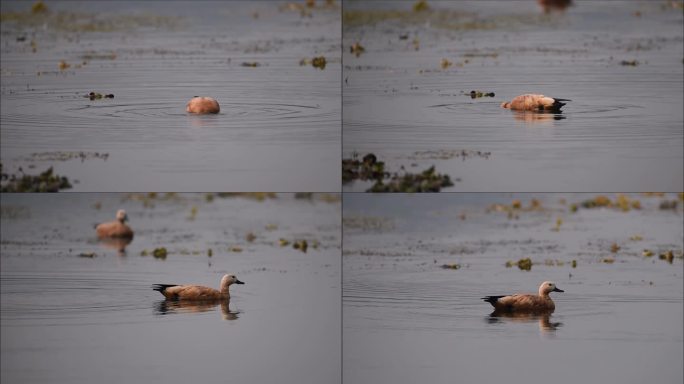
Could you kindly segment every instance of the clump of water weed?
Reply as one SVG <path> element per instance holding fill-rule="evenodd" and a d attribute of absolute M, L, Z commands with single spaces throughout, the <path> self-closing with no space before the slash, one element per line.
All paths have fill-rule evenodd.
<path fill-rule="evenodd" d="M 461 265 L 457 263 L 449 263 L 441 265 L 441 268 L 446 269 L 448 269 L 457 270 L 461 268 Z"/>
<path fill-rule="evenodd" d="M 408 172 L 402 175 L 394 174 L 388 183 L 384 183 L 383 180 L 376 180 L 376 183 L 366 192 L 378 192 L 382 193 L 393 192 L 404 192 L 408 193 L 423 192 L 439 192 L 441 188 L 453 186 L 454 185 L 449 175 L 436 173 L 434 165 L 421 173 L 413 174 Z"/>
<path fill-rule="evenodd" d="M 59 190 L 73 188 L 67 177 L 54 174 L 52 166 L 38 175 L 30 175 L 24 174 L 22 168 L 18 168 L 21 175 L 17 174 L 8 174 L 3 172 L 2 164 L 0 162 L 0 179 L 3 183 L 0 187 L 0 191 L 4 193 L 21 192 L 58 192 Z"/>
<path fill-rule="evenodd" d="M 325 69 L 327 62 L 326 58 L 323 56 L 319 56 L 310 59 L 306 58 L 300 60 L 299 64 L 301 65 L 299 66 L 311 65 L 315 68 L 321 69 L 321 70 Z"/>
<path fill-rule="evenodd" d="M 278 195 L 274 192 L 220 192 L 216 193 L 216 197 L 223 198 L 234 198 L 238 197 L 250 199 L 258 201 L 264 201 L 268 199 L 276 199 Z"/>
<path fill-rule="evenodd" d="M 96 92 L 92 91 L 83 97 L 89 98 L 91 100 L 109 99 L 113 99 L 114 98 L 114 94 L 103 94 Z"/>
<path fill-rule="evenodd" d="M 625 60 L 623 60 L 619 63 L 623 66 L 633 66 L 635 67 L 639 65 L 640 63 L 636 60 L 629 60 L 631 61 Z"/>
<path fill-rule="evenodd" d="M 304 253 L 306 253 L 308 248 L 308 242 L 305 240 L 298 240 L 293 243 L 293 248 L 301 251 Z"/>
<path fill-rule="evenodd" d="M 468 95 L 473 99 L 477 98 L 488 97 L 494 97 L 496 93 L 492 92 L 488 92 L 477 90 L 472 90 Z"/>
<path fill-rule="evenodd" d="M 356 42 L 350 46 L 350 52 L 356 56 L 357 57 L 358 57 L 363 53 L 365 52 L 365 48 L 358 42 Z"/>
<path fill-rule="evenodd" d="M 516 262 L 511 261 L 507 261 L 505 265 L 508 268 L 515 266 L 516 266 L 521 270 L 530 271 L 532 267 L 533 263 L 531 259 L 529 258 L 522 258 Z"/>
<path fill-rule="evenodd" d="M 358 158 L 358 154 L 354 153 L 350 159 L 342 159 L 342 180 L 344 184 L 354 180 L 378 180 L 389 176 L 389 173 L 385 172 L 385 163 L 377 160 L 377 156 L 372 153 L 367 154 L 360 161 Z"/>
<path fill-rule="evenodd" d="M 585 209 L 602 208 L 611 208 L 618 209 L 624 212 L 634 209 L 635 210 L 641 209 L 641 203 L 639 200 L 631 198 L 623 194 L 618 194 L 616 198 L 613 200 L 603 195 L 599 195 L 591 199 L 583 201 L 580 205 Z"/>

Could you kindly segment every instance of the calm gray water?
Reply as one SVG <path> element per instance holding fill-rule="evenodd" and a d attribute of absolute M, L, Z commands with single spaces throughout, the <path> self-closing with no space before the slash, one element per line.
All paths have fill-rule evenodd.
<path fill-rule="evenodd" d="M 286 2 L 174 2 L 163 5 L 157 1 L 139 2 L 47 2 L 50 9 L 68 16 L 47 16 L 47 22 L 3 20 L 0 99 L 2 106 L 0 130 L 4 172 L 35 166 L 34 173 L 53 166 L 57 173 L 78 181 L 73 191 L 182 191 L 215 190 L 339 191 L 340 169 L 340 8 L 315 8 L 309 17 L 301 17 L 299 11 L 280 10 Z M 213 96 L 221 103 L 221 114 L 209 116 L 189 116 L 185 111 L 186 102 L 195 95 Z M 58 161 L 48 154 L 82 152 L 108 154 L 108 159 Z M 328 62 L 324 70 L 299 65 L 301 59 L 324 55 Z M 31 2 L 2 2 L 2 13 L 30 10 Z M 115 99 L 92 100 L 82 97 L 92 91 L 115 94 Z M 60 72 L 61 59 L 72 66 Z M 241 64 L 257 62 L 260 67 L 245 67 Z M 37 43 L 36 52 L 32 52 L 30 41 Z M 39 161 L 32 160 L 34 154 L 42 154 Z"/>
<path fill-rule="evenodd" d="M 1 195 L 2 252 L 0 282 L 1 379 L 3 383 L 179 383 L 183 382 L 306 383 L 340 382 L 341 369 L 340 310 L 340 204 L 315 197 L 311 200 L 295 200 L 292 195 L 279 194 L 277 199 L 260 202 L 241 198 L 205 200 L 204 195 L 176 195 L 168 200 L 161 195 L 147 207 L 135 196 L 109 194 Z M 173 305 L 149 287 L 154 283 L 200 284 L 215 287 L 224 273 L 234 273 L 246 284 L 232 286 L 230 306 Z M 109 220 L 118 208 L 126 208 L 135 237 L 122 254 L 97 241 L 92 224 Z M 306 253 L 278 243 L 280 239 L 307 239 L 309 246 Z M 165 260 L 141 255 L 142 251 L 164 246 L 169 253 Z M 248 232 L 257 236 L 251 243 L 246 239 Z M 95 252 L 93 258 L 78 256 Z"/>
<path fill-rule="evenodd" d="M 535 1 L 429 1 L 435 13 L 430 16 L 409 16 L 412 2 L 345 1 L 343 91 L 343 155 L 374 153 L 395 172 L 402 166 L 414 172 L 436 164 L 437 171 L 462 180 L 445 191 L 614 191 L 683 190 L 683 175 L 684 16 L 682 10 L 659 1 L 596 2 L 577 1 L 567 11 L 544 14 Z M 539 93 L 554 97 L 571 99 L 561 115 L 517 115 L 499 105 L 523 93 Z M 360 23 L 360 17 L 380 10 L 404 11 L 405 20 L 374 14 L 375 23 Z M 435 151 L 448 154 L 465 150 L 490 153 L 487 157 L 477 156 L 442 158 Z M 462 93 L 475 90 L 495 93 L 495 97 L 474 99 Z M 349 47 L 359 41 L 367 50 L 359 58 L 349 52 Z M 362 191 L 368 187 L 363 182 L 345 186 L 345 190 Z M 441 59 L 447 59 L 454 65 L 442 70 Z M 621 65 L 622 61 L 638 61 L 638 66 Z M 420 49 L 415 51 L 414 38 Z"/>
<path fill-rule="evenodd" d="M 477 383 L 488 382 L 527 383 L 551 382 L 558 383 L 677 383 L 682 382 L 684 273 L 682 261 L 683 235 L 681 200 L 676 211 L 658 209 L 661 199 L 678 199 L 675 195 L 658 198 L 630 195 L 641 202 L 641 210 L 622 211 L 606 208 L 569 213 L 569 205 L 594 196 L 549 194 L 510 195 L 506 194 L 372 195 L 346 194 L 344 199 L 343 288 L 343 378 L 347 383 Z M 540 282 L 552 279 L 566 293 L 552 293 L 557 309 L 548 317 L 491 318 L 492 306 L 479 299 L 484 296 L 537 291 Z M 542 209 L 520 211 L 510 220 L 505 212 L 487 211 L 492 203 L 509 204 L 518 198 L 526 209 L 534 197 L 540 201 Z M 516 261 L 527 256 L 535 263 L 530 271 L 504 267 L 507 260 Z M 672 249 L 676 255 L 672 264 L 660 259 L 657 253 Z M 460 263 L 459 270 L 441 269 L 442 264 Z M 654 257 L 641 256 L 644 248 L 656 252 Z M 621 248 L 615 254 L 610 249 L 614 242 Z M 559 217 L 562 221 L 558 232 L 553 230 Z"/>

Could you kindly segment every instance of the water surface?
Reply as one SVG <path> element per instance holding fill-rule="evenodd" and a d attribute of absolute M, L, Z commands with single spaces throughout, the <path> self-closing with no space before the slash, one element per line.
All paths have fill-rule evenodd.
<path fill-rule="evenodd" d="M 641 191 L 657 188 L 672 191 L 683 190 L 684 39 L 682 10 L 663 2 L 579 2 L 562 12 L 543 13 L 535 1 L 467 2 L 429 2 L 433 11 L 414 13 L 409 2 L 348 2 L 344 5 L 343 157 L 373 152 L 396 173 L 403 166 L 411 173 L 436 165 L 437 171 L 461 180 L 446 191 Z M 538 93 L 571 100 L 561 114 L 517 114 L 499 107 L 501 103 L 523 93 Z M 357 41 L 367 50 L 357 58 L 348 48 Z M 495 93 L 495 97 L 470 98 L 471 89 Z M 367 182 L 345 185 L 345 190 L 361 191 L 368 188 Z M 444 69 L 441 65 L 443 58 L 452 64 Z M 621 64 L 636 61 L 636 66 Z"/>
<path fill-rule="evenodd" d="M 413 383 L 494 382 L 523 383 L 552 381 L 556 383 L 598 382 L 605 383 L 681 382 L 684 374 L 682 365 L 684 340 L 682 332 L 684 292 L 682 258 L 683 234 L 681 200 L 677 210 L 659 210 L 660 201 L 678 199 L 675 195 L 660 197 L 629 196 L 641 202 L 641 209 L 626 212 L 611 208 L 570 210 L 570 205 L 592 197 L 587 195 L 499 194 L 376 195 L 345 194 L 344 201 L 343 284 L 343 379 L 349 383 Z M 552 293 L 557 309 L 549 316 L 493 317 L 491 304 L 481 301 L 482 296 L 537 291 L 540 282 L 552 279 L 565 293 Z M 530 271 L 505 266 L 507 262 L 529 257 L 534 262 Z M 493 204 L 510 204 L 518 199 L 523 207 L 509 214 Z M 676 252 L 671 264 L 658 256 L 669 249 Z M 653 251 L 655 256 L 643 257 L 644 248 Z M 459 265 L 459 269 L 442 269 L 444 264 Z M 530 210 L 533 198 L 542 204 Z M 614 243 L 621 248 L 615 254 L 611 250 Z"/>
<path fill-rule="evenodd" d="M 243 198 L 215 198 L 209 203 L 203 195 L 160 195 L 156 198 L 110 194 L 2 195 L 0 300 L 2 383 L 12 383 L 231 382 L 333 383 L 340 381 L 340 205 L 334 197 L 301 199 L 285 194 L 261 202 Z M 207 305 L 166 302 L 160 294 L 151 289 L 152 284 L 198 284 L 217 287 L 224 273 L 234 273 L 246 284 L 231 286 L 231 303 Z M 111 219 L 118 208 L 126 208 L 135 237 L 122 253 L 119 247 L 98 242 L 92 224 Z M 308 240 L 307 253 L 279 241 Z M 150 251 L 163 246 L 168 250 L 167 258 L 155 258 Z"/>
<path fill-rule="evenodd" d="M 31 165 L 33 174 L 52 166 L 57 173 L 77 182 L 74 191 L 183 191 L 216 190 L 339 191 L 340 103 L 340 8 L 317 7 L 306 16 L 283 8 L 286 2 L 176 2 L 160 8 L 160 2 L 97 2 L 48 2 L 51 12 L 44 20 L 23 16 L 20 22 L 8 17 L 2 24 L 1 123 L 3 172 L 14 173 Z M 211 116 L 196 116 L 185 113 L 185 103 L 196 94 L 217 98 L 222 112 Z M 63 153 L 108 154 L 107 159 L 55 160 Z M 3 13 L 28 12 L 30 2 L 3 2 Z M 299 61 L 316 56 L 327 56 L 327 66 L 322 71 Z M 115 95 L 114 99 L 91 100 L 85 97 L 90 91 Z M 60 71 L 60 60 L 70 66 Z"/>

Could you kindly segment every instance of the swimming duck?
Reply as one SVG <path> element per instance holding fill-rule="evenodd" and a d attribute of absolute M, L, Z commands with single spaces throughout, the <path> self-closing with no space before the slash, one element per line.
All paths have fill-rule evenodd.
<path fill-rule="evenodd" d="M 203 114 L 216 114 L 220 112 L 220 108 L 218 102 L 214 99 L 210 97 L 203 97 L 195 96 L 186 104 L 186 110 L 188 113 Z"/>
<path fill-rule="evenodd" d="M 557 113 L 561 112 L 561 108 L 565 105 L 564 101 L 570 101 L 572 100 L 547 97 L 540 94 L 525 94 L 514 97 L 510 102 L 505 102 L 501 104 L 501 107 L 514 110 L 525 111 L 544 111 Z"/>
<path fill-rule="evenodd" d="M 517 294 L 505 296 L 487 296 L 481 299 L 493 305 L 496 311 L 506 311 L 510 312 L 519 311 L 554 311 L 555 305 L 549 296 L 549 292 L 565 292 L 557 288 L 554 282 L 544 281 L 539 288 L 538 295 L 530 294 Z"/>
<path fill-rule="evenodd" d="M 126 212 L 122 209 L 117 211 L 117 212 L 115 221 L 108 222 L 102 223 L 96 226 L 96 231 L 99 238 L 125 238 L 129 239 L 133 238 L 133 232 L 131 228 L 127 225 L 125 223 L 128 219 Z"/>
<path fill-rule="evenodd" d="M 193 300 L 200 301 L 225 300 L 230 298 L 229 290 L 229 286 L 233 284 L 244 284 L 244 282 L 238 280 L 236 276 L 231 274 L 227 274 L 222 277 L 219 290 L 203 286 L 195 285 L 178 285 L 156 284 L 152 286 L 153 290 L 158 291 L 168 299 L 177 300 Z"/>

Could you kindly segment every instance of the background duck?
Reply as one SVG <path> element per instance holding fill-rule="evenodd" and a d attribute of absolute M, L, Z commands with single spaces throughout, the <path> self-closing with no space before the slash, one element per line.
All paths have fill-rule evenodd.
<path fill-rule="evenodd" d="M 120 238 L 133 239 L 134 234 L 131 228 L 127 225 L 125 223 L 128 219 L 126 212 L 122 209 L 117 211 L 116 220 L 109 222 L 102 223 L 96 226 L 96 231 L 99 238 Z"/>

